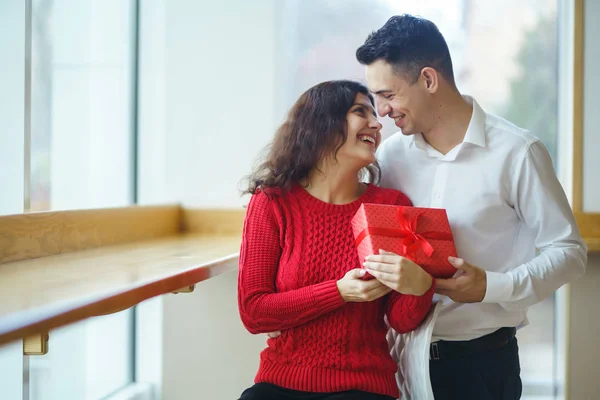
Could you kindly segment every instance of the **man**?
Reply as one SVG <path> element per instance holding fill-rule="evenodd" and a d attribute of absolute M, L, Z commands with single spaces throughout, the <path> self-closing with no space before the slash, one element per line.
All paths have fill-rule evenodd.
<path fill-rule="evenodd" d="M 369 88 L 376 97 L 378 114 L 391 117 L 402 131 L 383 142 L 377 154 L 382 170 L 382 185 L 404 191 L 416 206 L 446 208 L 460 259 L 448 259 L 460 271 L 454 278 L 435 280 L 440 303 L 431 338 L 429 367 L 434 399 L 519 399 L 522 389 L 515 328 L 527 325 L 527 309 L 550 295 L 560 287 L 583 275 L 587 259 L 587 249 L 581 238 L 565 194 L 556 177 L 549 154 L 541 141 L 526 131 L 497 116 L 485 112 L 473 98 L 461 95 L 455 84 L 451 58 L 444 38 L 432 22 L 409 15 L 394 16 L 380 29 L 370 35 L 356 53 L 358 61 L 365 66 Z M 412 268 L 411 263 L 399 256 L 385 253 L 371 257 L 366 266 L 376 278 L 400 281 L 403 268 Z"/>

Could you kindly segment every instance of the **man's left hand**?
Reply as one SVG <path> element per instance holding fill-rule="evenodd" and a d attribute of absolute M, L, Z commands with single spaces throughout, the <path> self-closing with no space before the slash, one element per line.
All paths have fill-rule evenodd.
<path fill-rule="evenodd" d="M 470 264 L 460 258 L 449 257 L 448 261 L 460 271 L 456 277 L 447 279 L 436 279 L 436 293 L 447 296 L 455 302 L 466 303 L 470 303 L 481 302 L 485 297 L 487 286 L 487 278 L 485 270 L 476 266 Z"/>

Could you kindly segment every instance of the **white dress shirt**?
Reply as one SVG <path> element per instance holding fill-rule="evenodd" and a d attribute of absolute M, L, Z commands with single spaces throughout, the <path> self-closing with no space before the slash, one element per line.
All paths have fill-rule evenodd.
<path fill-rule="evenodd" d="M 383 142 L 376 154 L 382 169 L 381 186 L 398 189 L 406 193 L 416 207 L 446 208 L 459 257 L 487 271 L 487 290 L 482 303 L 455 303 L 446 296 L 439 296 L 440 310 L 434 325 L 432 340 L 468 340 L 488 334 L 502 327 L 520 327 L 528 323 L 526 314 L 528 307 L 548 297 L 561 286 L 576 279 L 584 273 L 587 260 L 587 249 L 581 238 L 566 196 L 555 174 L 550 156 L 541 141 L 524 130 L 497 116 L 485 112 L 472 98 L 465 96 L 465 100 L 473 105 L 473 113 L 463 141 L 444 156 L 426 142 L 421 134 L 406 136 L 399 132 Z"/>

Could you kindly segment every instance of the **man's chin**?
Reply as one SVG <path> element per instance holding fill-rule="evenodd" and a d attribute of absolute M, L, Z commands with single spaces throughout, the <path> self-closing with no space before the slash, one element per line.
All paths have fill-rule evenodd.
<path fill-rule="evenodd" d="M 409 127 L 405 126 L 400 126 L 405 124 L 399 124 L 401 125 L 395 124 L 396 127 L 401 131 L 403 135 L 409 136 L 415 133 Z"/>

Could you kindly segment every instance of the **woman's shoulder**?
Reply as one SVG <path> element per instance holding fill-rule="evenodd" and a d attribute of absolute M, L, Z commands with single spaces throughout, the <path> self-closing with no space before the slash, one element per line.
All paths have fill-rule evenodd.
<path fill-rule="evenodd" d="M 289 190 L 277 187 L 262 187 L 256 189 L 254 193 L 250 197 L 247 208 L 250 209 L 251 207 L 258 208 L 267 209 L 277 214 L 281 213 L 283 209 L 287 208 L 289 194 Z"/>
<path fill-rule="evenodd" d="M 252 197 L 258 201 L 266 202 L 275 200 L 283 195 L 283 191 L 281 188 L 275 187 L 266 187 L 262 188 L 257 188 Z"/>
<path fill-rule="evenodd" d="M 372 185 L 372 189 L 377 203 L 386 204 L 400 205 L 405 206 L 412 206 L 412 203 L 406 194 L 398 190 L 389 188 L 383 188 L 378 186 Z"/>

